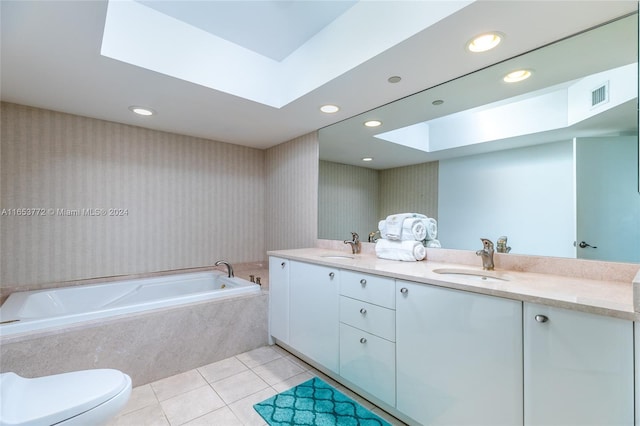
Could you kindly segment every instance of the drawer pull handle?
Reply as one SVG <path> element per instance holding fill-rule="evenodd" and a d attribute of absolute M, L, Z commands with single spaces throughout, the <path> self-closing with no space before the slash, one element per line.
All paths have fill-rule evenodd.
<path fill-rule="evenodd" d="M 286 265 L 286 263 L 284 262 L 283 263 L 282 261 L 281 266 L 283 269 Z"/>
<path fill-rule="evenodd" d="M 334 272 L 330 272 L 329 275 L 330 279 L 333 279 L 335 275 L 335 274 Z"/>
<path fill-rule="evenodd" d="M 367 312 L 368 311 L 364 308 L 361 308 L 359 312 L 363 315 L 365 315 Z"/>
<path fill-rule="evenodd" d="M 549 319 L 547 316 L 543 315 L 536 315 L 535 318 L 536 321 L 542 323 L 544 323 L 548 321 Z"/>
<path fill-rule="evenodd" d="M 365 344 L 367 341 L 367 339 L 363 337 L 360 339 L 360 343 Z"/>
<path fill-rule="evenodd" d="M 363 287 L 366 286 L 367 281 L 365 280 L 367 279 L 362 279 L 361 278 L 360 283 Z"/>
<path fill-rule="evenodd" d="M 403 288 L 400 289 L 400 291 L 402 294 L 406 294 L 408 293 L 408 289 L 403 287 Z"/>

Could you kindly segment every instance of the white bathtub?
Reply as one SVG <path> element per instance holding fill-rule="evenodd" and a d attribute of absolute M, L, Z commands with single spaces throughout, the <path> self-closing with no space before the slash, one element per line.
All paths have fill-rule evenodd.
<path fill-rule="evenodd" d="M 150 278 L 111 282 L 102 284 L 83 285 L 60 288 L 12 293 L 0 308 L 0 336 L 39 330 L 130 313 L 207 300 L 244 294 L 260 293 L 260 286 L 240 278 L 229 278 L 221 272 L 215 271 L 172 275 Z"/>

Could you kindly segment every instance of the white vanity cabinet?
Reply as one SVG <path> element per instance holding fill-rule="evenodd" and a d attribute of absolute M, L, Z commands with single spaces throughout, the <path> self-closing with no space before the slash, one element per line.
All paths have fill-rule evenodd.
<path fill-rule="evenodd" d="M 636 391 L 635 396 L 635 414 L 636 418 L 635 420 L 636 426 L 640 426 L 640 322 L 634 322 L 635 344 L 635 387 Z"/>
<path fill-rule="evenodd" d="M 375 276 L 343 270 L 341 274 L 340 297 L 340 366 L 339 375 L 391 406 L 395 405 L 396 392 L 395 385 L 395 285 L 393 279 Z"/>
<path fill-rule="evenodd" d="M 269 292 L 270 296 L 269 307 L 269 333 L 271 338 L 275 338 L 288 345 L 289 341 L 289 278 L 290 260 L 278 257 L 269 257 Z"/>
<path fill-rule="evenodd" d="M 528 303 L 524 303 L 524 409 L 526 426 L 551 425 L 575 426 L 598 425 L 629 425 L 634 423 L 634 390 L 633 325 L 631 321 L 576 311 Z"/>
<path fill-rule="evenodd" d="M 339 369 L 339 293 L 340 271 L 336 268 L 291 261 L 289 265 L 289 345 L 294 349 L 332 371 L 337 373 Z"/>
<path fill-rule="evenodd" d="M 523 418 L 522 345 L 522 302 L 397 280 L 396 288 L 397 409 L 423 425 L 509 425 L 521 425 Z"/>

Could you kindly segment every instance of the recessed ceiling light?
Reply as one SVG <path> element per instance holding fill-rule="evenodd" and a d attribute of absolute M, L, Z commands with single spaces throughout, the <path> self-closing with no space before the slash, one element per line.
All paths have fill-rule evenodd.
<path fill-rule="evenodd" d="M 375 120 L 370 120 L 364 123 L 364 125 L 368 127 L 377 127 L 381 125 L 382 123 L 381 121 Z"/>
<path fill-rule="evenodd" d="M 373 161 L 373 158 L 371 157 L 366 157 L 362 158 L 362 161 L 364 162 L 368 162 Z"/>
<path fill-rule="evenodd" d="M 441 105 L 445 102 L 444 101 L 439 99 L 438 100 L 434 100 L 432 103 L 432 105 L 436 106 Z"/>
<path fill-rule="evenodd" d="M 142 107 L 136 106 L 131 106 L 130 105 L 129 110 L 139 115 L 148 116 L 154 115 L 155 111 L 149 108 Z"/>
<path fill-rule="evenodd" d="M 320 110 L 325 113 L 334 113 L 340 110 L 339 106 L 328 104 L 320 107 Z"/>
<path fill-rule="evenodd" d="M 477 36 L 467 43 L 467 49 L 470 51 L 475 53 L 484 52 L 494 48 L 499 44 L 504 36 L 497 32 L 491 32 L 483 34 Z"/>
<path fill-rule="evenodd" d="M 399 76 L 392 76 L 388 78 L 388 82 L 391 83 L 397 83 L 401 81 L 401 77 Z"/>
<path fill-rule="evenodd" d="M 504 77 L 503 81 L 510 83 L 519 82 L 524 80 L 530 77 L 531 76 L 531 72 L 530 70 L 522 69 L 523 70 L 518 70 L 511 72 Z"/>

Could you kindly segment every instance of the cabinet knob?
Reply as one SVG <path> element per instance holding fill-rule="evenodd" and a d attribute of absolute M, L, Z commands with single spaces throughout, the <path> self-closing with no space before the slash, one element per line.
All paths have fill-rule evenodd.
<path fill-rule="evenodd" d="M 281 266 L 283 269 L 286 265 L 286 263 L 284 262 L 283 263 L 282 261 Z"/>
<path fill-rule="evenodd" d="M 365 280 L 367 279 L 362 279 L 361 278 L 360 283 L 363 287 L 366 286 L 367 281 Z"/>
<path fill-rule="evenodd" d="M 400 291 L 402 294 L 406 294 L 408 293 L 408 289 L 403 287 L 403 288 L 400 289 Z"/>
<path fill-rule="evenodd" d="M 333 279 L 335 275 L 335 274 L 334 272 L 330 272 L 329 275 L 330 278 Z"/>
<path fill-rule="evenodd" d="M 363 337 L 360 339 L 360 343 L 365 344 L 367 341 L 367 339 Z"/>
<path fill-rule="evenodd" d="M 535 318 L 536 321 L 542 323 L 544 323 L 548 321 L 549 319 L 547 316 L 543 315 L 536 315 Z"/>
<path fill-rule="evenodd" d="M 364 308 L 361 308 L 359 312 L 363 315 L 365 315 L 367 312 L 368 311 Z"/>

